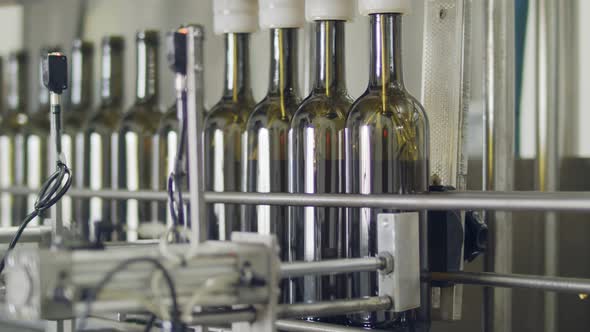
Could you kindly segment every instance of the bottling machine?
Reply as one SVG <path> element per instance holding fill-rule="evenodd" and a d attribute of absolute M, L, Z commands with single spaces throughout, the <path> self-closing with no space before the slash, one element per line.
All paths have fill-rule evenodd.
<path fill-rule="evenodd" d="M 468 190 L 466 136 L 472 86 L 473 3 L 469 0 L 321 0 L 216 0 L 206 7 L 213 10 L 213 31 L 223 37 L 225 49 L 224 89 L 220 101 L 205 111 L 205 91 L 212 88 L 205 77 L 208 26 L 187 23 L 167 33 L 163 44 L 157 31 L 142 30 L 136 34 L 136 92 L 132 108 L 123 112 L 123 37 L 107 36 L 101 43 L 100 107 L 85 114 L 91 108 L 93 45 L 76 40 L 70 58 L 57 50 L 43 51 L 40 77 L 48 105 L 33 114 L 51 124 L 45 139 L 29 129 L 37 125 L 26 112 L 26 53 L 14 53 L 8 61 L 8 110 L 3 110 L 0 127 L 0 180 L 2 225 L 0 239 L 5 246 L 1 263 L 0 321 L 24 328 L 63 331 L 364 331 L 440 331 L 466 319 L 464 285 L 483 285 L 481 326 L 485 332 L 512 330 L 512 296 L 509 289 L 537 289 L 548 293 L 544 300 L 546 314 L 556 310 L 555 292 L 576 295 L 583 301 L 590 293 L 590 279 L 558 277 L 554 253 L 557 212 L 590 212 L 590 195 L 586 192 L 557 192 L 557 147 L 550 138 L 557 135 L 551 103 L 539 96 L 542 112 L 538 119 L 546 135 L 538 141 L 537 177 L 540 191 L 515 191 L 514 169 L 521 166 L 514 158 L 514 6 L 510 0 L 485 0 L 482 6 L 485 43 L 483 83 L 484 97 L 483 191 Z M 513 274 L 513 212 L 542 211 L 548 262 L 543 275 Z M 346 89 L 345 26 L 358 12 L 362 15 L 369 16 L 369 82 L 367 90 L 354 102 Z M 423 6 L 423 33 L 421 63 L 421 101 L 405 89 L 402 65 L 402 25 L 416 6 Z M 270 84 L 263 100 L 256 104 L 251 89 L 249 55 L 250 35 L 260 27 L 270 31 Z M 161 84 L 173 92 L 174 104 L 164 113 L 160 108 L 159 75 L 161 43 L 174 81 Z M 300 99 L 298 33 L 309 52 L 310 94 Z M 547 10 L 563 7 L 551 1 L 537 1 L 538 23 L 552 20 Z M 539 62 L 541 84 L 550 85 L 555 58 Z M 539 52 L 556 38 L 544 29 L 538 29 Z M 484 257 L 484 272 L 469 272 L 469 263 Z M 549 313 L 542 326 L 552 332 L 558 325 Z M 45 181 L 27 169 L 40 168 L 49 165 Z M 9 128 L 7 120 L 14 118 L 20 123 Z M 31 200 L 31 211 L 25 211 L 26 199 Z"/>

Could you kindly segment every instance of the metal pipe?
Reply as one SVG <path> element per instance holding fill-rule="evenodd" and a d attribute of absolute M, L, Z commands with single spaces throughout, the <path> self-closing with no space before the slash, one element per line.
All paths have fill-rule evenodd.
<path fill-rule="evenodd" d="M 278 320 L 276 323 L 276 328 L 282 331 L 301 332 L 363 332 L 368 330 L 357 328 L 347 327 L 331 324 L 312 322 L 293 320 Z M 370 330 L 374 332 L 379 332 L 379 330 Z"/>
<path fill-rule="evenodd" d="M 206 241 L 208 236 L 204 196 L 205 185 L 204 184 L 204 145 L 202 133 L 202 128 L 204 121 L 204 84 L 203 47 L 205 35 L 202 26 L 191 25 L 187 27 L 188 34 L 187 43 L 187 117 L 188 168 L 190 197 L 190 215 L 192 222 L 193 245 Z"/>
<path fill-rule="evenodd" d="M 365 258 L 329 260 L 318 262 L 298 262 L 281 264 L 281 277 L 299 277 L 309 275 L 319 275 L 343 273 L 358 272 L 370 272 L 382 269 L 384 268 L 386 264 L 385 260 L 379 257 L 369 257 Z"/>
<path fill-rule="evenodd" d="M 346 207 L 395 208 L 411 210 L 418 210 L 422 209 L 437 210 L 462 209 L 467 210 L 480 209 L 500 211 L 555 211 L 590 212 L 590 192 L 505 192 L 493 192 L 468 191 L 464 192 L 418 194 L 412 195 L 368 195 L 346 194 L 302 194 L 280 193 L 250 193 L 228 192 L 205 192 L 204 196 L 206 203 L 233 203 L 258 205 L 313 206 Z M 99 197 L 110 199 L 131 199 L 164 201 L 168 198 L 166 192 L 155 191 L 98 190 L 78 189 L 72 189 L 68 191 L 68 196 L 84 198 Z M 36 193 L 36 190 L 20 187 L 0 188 L 0 192 L 22 195 Z"/>
<path fill-rule="evenodd" d="M 25 229 L 19 240 L 21 242 L 43 242 L 48 243 L 51 241 L 52 227 L 50 226 L 42 226 L 38 227 L 30 227 Z M 0 229 L 0 244 L 8 244 L 12 240 L 16 233 L 19 227 L 4 227 Z"/>
<path fill-rule="evenodd" d="M 432 272 L 429 276 L 430 280 L 453 282 L 457 283 L 490 286 L 504 288 L 519 288 L 534 289 L 554 292 L 576 294 L 590 294 L 590 279 L 568 278 L 560 277 L 534 276 L 517 274 L 478 273 L 472 272 Z"/>
<path fill-rule="evenodd" d="M 338 300 L 323 302 L 307 303 L 280 305 L 277 311 L 278 318 L 295 318 L 311 316 L 318 317 L 335 315 L 362 312 L 368 312 L 391 309 L 393 305 L 392 299 L 386 296 L 377 297 L 342 300 Z"/>
<path fill-rule="evenodd" d="M 192 317 L 191 326 L 198 325 L 203 325 L 214 326 L 222 324 L 225 325 L 238 322 L 253 322 L 256 318 L 256 310 L 250 308 L 244 309 L 234 310 L 223 312 L 208 312 L 195 312 Z"/>
<path fill-rule="evenodd" d="M 483 190 L 488 191 L 509 191 L 513 189 L 514 149 L 515 94 L 514 83 L 515 79 L 514 72 L 515 48 L 514 39 L 515 31 L 514 0 L 485 0 L 484 5 L 484 38 L 485 42 L 484 63 L 484 117 Z M 491 272 L 510 273 L 512 268 L 512 231 L 511 214 L 506 212 L 490 212 L 485 214 L 489 230 L 489 243 L 484 262 L 485 270 Z M 483 296 L 483 332 L 510 332 L 512 305 L 510 290 L 485 288 Z M 480 207 L 489 211 L 488 207 Z"/>
<path fill-rule="evenodd" d="M 539 191 L 545 192 L 558 190 L 559 166 L 559 122 L 558 103 L 560 98 L 557 85 L 558 71 L 558 17 L 563 11 L 558 4 L 562 1 L 552 0 L 537 0 L 535 17 L 536 39 L 535 65 L 536 71 L 535 88 L 536 112 L 536 186 Z M 544 214 L 544 275 L 553 276 L 557 274 L 558 239 L 557 215 L 553 212 Z M 544 331 L 551 332 L 557 329 L 556 313 L 557 307 L 557 298 L 555 293 L 545 293 L 544 298 L 545 313 Z"/>

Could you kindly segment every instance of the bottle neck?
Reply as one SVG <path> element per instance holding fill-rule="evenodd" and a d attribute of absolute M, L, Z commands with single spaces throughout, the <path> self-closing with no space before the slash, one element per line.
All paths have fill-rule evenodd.
<path fill-rule="evenodd" d="M 136 98 L 136 102 L 145 103 L 157 103 L 159 96 L 159 87 L 158 76 L 159 68 L 158 60 L 159 48 L 156 43 L 150 43 L 143 40 L 137 40 L 137 59 L 136 57 L 137 68 L 136 85 L 137 83 Z"/>
<path fill-rule="evenodd" d="M 41 110 L 47 108 L 49 108 L 49 92 L 47 88 L 45 86 L 43 80 L 43 56 L 39 61 L 38 67 L 39 81 L 39 89 L 38 100 L 39 104 L 37 109 L 32 111 Z"/>
<path fill-rule="evenodd" d="M 274 96 L 297 95 L 298 85 L 297 44 L 298 44 L 297 35 L 297 29 L 293 28 L 280 28 L 278 29 L 271 29 L 270 34 L 271 39 L 270 44 L 271 50 L 269 87 L 268 92 L 268 96 Z"/>
<path fill-rule="evenodd" d="M 109 46 L 103 46 L 101 64 L 101 105 L 119 106 L 122 104 L 123 90 L 123 55 L 121 50 L 115 50 Z"/>
<path fill-rule="evenodd" d="M 401 14 L 374 14 L 370 16 L 370 26 L 371 30 L 370 37 L 371 48 L 370 63 L 370 70 L 369 89 L 377 89 L 395 87 L 400 88 L 404 88 L 401 51 Z"/>
<path fill-rule="evenodd" d="M 27 105 L 27 100 L 26 93 L 28 88 L 27 77 L 27 71 L 26 60 L 12 59 L 9 62 L 7 70 L 8 70 L 9 83 L 7 101 L 8 99 L 8 107 L 9 111 L 26 111 Z"/>
<path fill-rule="evenodd" d="M 346 94 L 345 61 L 345 21 L 316 21 L 315 26 L 315 73 L 314 92 L 328 95 L 335 94 Z"/>
<path fill-rule="evenodd" d="M 92 96 L 92 87 L 93 65 L 94 61 L 92 53 L 86 54 L 81 50 L 74 50 L 71 57 L 71 101 L 72 109 L 84 110 L 86 108 L 90 107 Z"/>
<path fill-rule="evenodd" d="M 252 99 L 252 92 L 250 82 L 250 74 L 249 43 L 250 36 L 246 33 L 227 33 L 225 37 L 226 56 L 225 61 L 225 78 L 223 96 L 224 99 L 230 99 L 236 102 L 240 100 Z"/>

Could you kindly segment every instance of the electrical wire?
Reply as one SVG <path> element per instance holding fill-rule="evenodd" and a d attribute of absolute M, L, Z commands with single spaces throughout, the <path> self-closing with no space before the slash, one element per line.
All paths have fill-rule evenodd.
<path fill-rule="evenodd" d="M 58 160 L 57 165 L 57 169 L 42 186 L 39 192 L 34 205 L 34 211 L 27 215 L 19 227 L 0 263 L 0 274 L 4 270 L 7 256 L 15 247 L 28 224 L 38 216 L 50 208 L 56 203 L 66 194 L 70 187 L 72 182 L 72 175 L 70 170 L 64 162 Z"/>
<path fill-rule="evenodd" d="M 144 331 L 145 332 L 150 332 L 155 323 L 157 316 L 151 313 L 150 318 L 146 324 Z"/>
<path fill-rule="evenodd" d="M 177 148 L 173 171 L 168 178 L 168 194 L 170 211 L 174 230 L 178 225 L 183 225 L 187 226 L 184 211 L 184 203 L 182 195 L 182 184 L 186 174 L 183 169 L 186 140 L 187 123 L 186 108 L 186 100 L 187 96 L 185 91 L 183 91 L 180 100 L 177 100 L 177 107 L 180 111 L 181 117 L 180 125 L 179 142 Z"/>
<path fill-rule="evenodd" d="M 177 294 L 175 285 L 171 276 L 167 269 L 157 259 L 149 257 L 139 257 L 137 258 L 133 258 L 123 261 L 111 270 L 105 275 L 88 295 L 86 299 L 86 309 L 80 320 L 76 329 L 78 331 L 83 330 L 90 315 L 92 302 L 95 301 L 100 293 L 104 288 L 113 278 L 116 274 L 124 270 L 130 266 L 139 263 L 151 263 L 156 269 L 160 271 L 168 286 L 172 302 L 172 306 L 171 315 L 172 321 L 178 320 L 180 316 L 180 308 L 178 302 Z"/>

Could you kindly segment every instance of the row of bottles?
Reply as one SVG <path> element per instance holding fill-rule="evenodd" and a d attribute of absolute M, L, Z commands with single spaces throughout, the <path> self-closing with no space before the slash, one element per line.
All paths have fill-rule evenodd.
<path fill-rule="evenodd" d="M 293 17 L 303 17 L 302 1 L 260 1 L 261 27 L 270 29 L 271 53 L 269 90 L 262 101 L 254 106 L 250 87 L 248 63 L 248 34 L 257 28 L 254 24 L 243 19 L 244 13 L 255 11 L 243 3 L 239 10 L 230 6 L 216 12 L 216 32 L 224 34 L 226 42 L 226 66 L 223 99 L 208 113 L 205 124 L 206 189 L 211 191 L 272 193 L 286 192 L 312 194 L 348 193 L 361 194 L 408 194 L 428 191 L 428 127 L 426 115 L 418 101 L 407 92 L 404 86 L 401 62 L 401 15 L 409 9 L 408 1 L 358 1 L 361 12 L 370 16 L 370 74 L 368 88 L 354 103 L 348 94 L 345 82 L 345 23 L 353 17 L 351 1 L 331 0 L 305 2 L 305 11 L 314 28 L 313 82 L 311 93 L 301 102 L 297 89 L 297 28 L 303 24 Z M 350 257 L 377 256 L 377 218 L 378 214 L 405 212 L 393 209 L 353 209 L 330 207 L 243 206 L 224 204 L 210 204 L 208 215 L 210 238 L 226 240 L 232 231 L 252 231 L 264 234 L 276 234 L 284 261 L 317 261 Z M 352 275 L 328 276 L 311 276 L 287 281 L 282 287 L 283 301 L 290 302 L 326 301 L 350 296 L 355 298 L 378 295 L 377 273 L 356 273 Z M 415 318 L 414 312 L 395 315 L 389 311 L 352 315 L 345 320 L 357 326 L 386 328 L 392 324 L 402 324 Z M 229 26 L 224 24 L 233 13 L 237 24 Z"/>
<path fill-rule="evenodd" d="M 122 37 L 110 36 L 103 39 L 101 49 L 100 103 L 97 109 L 92 109 L 94 49 L 92 44 L 78 40 L 73 43 L 71 59 L 71 90 L 69 107 L 64 113 L 64 121 L 62 141 L 65 154 L 74 174 L 73 186 L 80 189 L 166 190 L 165 179 L 170 169 L 166 161 L 175 154 L 167 152 L 173 142 L 168 142 L 169 134 L 176 128 L 172 124 L 176 115 L 171 110 L 164 114 L 159 107 L 158 76 L 159 33 L 155 31 L 140 31 L 136 37 L 137 67 L 137 86 L 135 104 L 126 112 L 123 107 L 123 63 L 124 41 Z M 0 148 L 3 157 L 0 166 L 4 187 L 12 186 L 38 188 L 47 176 L 48 169 L 54 164 L 49 153 L 49 110 L 47 89 L 40 89 L 38 109 L 30 113 L 27 103 L 28 55 L 24 52 L 17 52 L 10 55 L 7 68 L 9 85 L 6 108 L 3 113 L 0 129 Z M 125 239 L 154 238 L 162 234 L 167 219 L 165 203 L 128 201 L 111 201 L 97 197 L 90 199 L 65 197 L 63 207 L 63 217 L 75 236 L 87 241 L 100 235 L 121 240 Z M 18 224 L 33 207 L 35 196 L 26 197 L 22 195 L 3 193 L 1 211 L 3 219 Z M 40 53 L 44 56 L 54 49 L 43 49 Z M 101 230 L 101 234 L 95 234 L 95 228 Z"/>
<path fill-rule="evenodd" d="M 213 2 L 215 32 L 225 36 L 225 69 L 222 98 L 207 113 L 204 125 L 205 175 L 206 191 L 236 192 L 328 194 L 339 193 L 370 194 L 403 194 L 425 192 L 428 188 L 428 124 L 423 108 L 404 88 L 401 63 L 401 16 L 409 6 L 409 1 L 358 1 L 361 12 L 370 15 L 370 77 L 366 92 L 354 102 L 348 94 L 345 82 L 345 25 L 353 16 L 352 0 L 306 0 L 305 11 L 314 28 L 313 49 L 314 80 L 311 93 L 301 101 L 298 89 L 297 34 L 304 21 L 304 1 L 290 0 L 277 1 L 255 0 L 230 0 Z M 136 100 L 131 109 L 123 112 L 123 40 L 119 37 L 106 37 L 101 46 L 100 106 L 91 112 L 92 46 L 81 42 L 75 43 L 72 55 L 71 108 L 65 112 L 64 148 L 75 175 L 74 187 L 91 189 L 164 190 L 176 148 L 178 124 L 175 106 L 164 112 L 159 108 L 158 75 L 159 34 L 153 31 L 142 31 L 136 36 Z M 232 231 L 246 231 L 277 235 L 283 261 L 316 261 L 377 255 L 376 230 L 377 214 L 402 212 L 391 209 L 320 207 L 253 206 L 225 204 L 209 204 L 206 211 L 210 239 L 228 239 Z M 9 61 L 10 82 L 9 103 L 0 128 L 1 153 L 0 172 L 12 179 L 8 186 L 35 185 L 29 173 L 27 159 L 48 160 L 44 153 L 48 132 L 37 129 L 36 114 L 48 120 L 48 111 L 26 112 L 26 60 L 24 54 L 14 54 Z M 90 199 L 73 199 L 64 205 L 76 231 L 86 240 L 105 235 L 109 239 L 128 240 L 159 237 L 164 231 L 169 216 L 164 202 L 131 200 L 120 201 L 97 197 Z M 282 287 L 283 302 L 316 302 L 348 297 L 378 296 L 377 273 L 357 273 L 352 275 L 310 276 L 285 281 Z M 268 94 L 257 104 L 253 98 L 250 79 L 249 37 L 258 27 L 258 8 L 262 27 L 270 30 L 270 58 Z M 387 311 L 354 315 L 345 319 L 354 325 L 367 327 L 384 326 L 396 320 L 404 321 L 408 315 L 395 316 Z M 22 196 L 3 194 L 1 209 L 14 211 L 10 219 L 18 222 L 27 210 Z M 32 155 L 31 138 L 37 135 L 38 154 Z"/>

